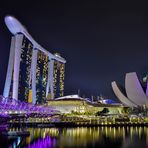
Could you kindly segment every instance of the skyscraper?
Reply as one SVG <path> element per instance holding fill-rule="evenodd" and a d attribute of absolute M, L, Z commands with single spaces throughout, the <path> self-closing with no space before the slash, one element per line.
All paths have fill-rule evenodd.
<path fill-rule="evenodd" d="M 65 59 L 63 58 L 59 55 L 54 55 L 49 52 L 42 47 L 34 40 L 23 26 L 18 20 L 11 16 L 6 16 L 5 18 L 5 22 L 7 26 L 10 31 L 14 36 L 12 36 L 10 52 L 9 60 L 6 79 L 3 95 L 6 97 L 10 96 L 16 99 L 18 99 L 27 102 L 38 103 L 40 104 L 45 103 L 47 98 L 54 99 L 52 98 L 63 96 L 64 94 L 64 71 Z M 57 79 L 56 76 L 56 72 L 57 74 Z M 60 64 L 55 64 L 58 63 Z"/>
<path fill-rule="evenodd" d="M 64 94 L 64 80 L 65 68 L 65 64 L 56 60 L 54 60 L 54 77 L 53 75 L 54 79 L 54 90 L 55 98 L 60 97 L 62 97 Z M 59 54 L 54 54 L 57 56 L 59 56 Z"/>

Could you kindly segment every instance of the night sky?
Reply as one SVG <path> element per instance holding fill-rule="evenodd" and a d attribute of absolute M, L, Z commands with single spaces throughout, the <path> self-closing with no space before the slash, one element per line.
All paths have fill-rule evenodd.
<path fill-rule="evenodd" d="M 2 0 L 0 3 L 0 52 L 1 50 L 0 59 L 0 93 L 2 94 L 6 73 L 10 47 L 11 35 L 4 23 L 4 16 L 8 14 L 15 16 L 27 29 L 34 39 L 45 48 L 53 53 L 58 52 L 67 60 L 65 78 L 65 94 L 68 95 L 77 93 L 79 88 L 81 96 L 85 95 L 86 97 L 90 97 L 92 95 L 96 96 L 101 94 L 107 98 L 116 99 L 111 88 L 111 83 L 114 79 L 120 84 L 124 86 L 124 80 L 126 72 L 136 72 L 141 79 L 148 70 L 148 4 L 141 1 L 117 1 L 111 2 L 111 0 L 107 1 L 98 0 L 97 2 L 89 1 L 62 1 L 58 2 L 54 0 L 44 1 L 39 2 L 36 0 L 34 4 L 33 1 L 12 1 Z"/>

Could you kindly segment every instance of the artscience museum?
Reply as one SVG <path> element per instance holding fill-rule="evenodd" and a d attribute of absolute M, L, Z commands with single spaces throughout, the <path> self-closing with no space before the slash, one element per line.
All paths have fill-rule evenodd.
<path fill-rule="evenodd" d="M 122 92 L 122 91 L 119 87 L 115 81 L 114 81 L 111 83 L 113 91 L 116 96 L 120 101 L 121 102 L 126 106 L 133 107 L 144 106 L 148 106 L 148 85 L 146 86 L 146 90 L 144 90 L 140 82 L 136 73 L 134 72 L 130 72 L 132 73 L 127 73 L 125 77 L 125 93 Z"/>

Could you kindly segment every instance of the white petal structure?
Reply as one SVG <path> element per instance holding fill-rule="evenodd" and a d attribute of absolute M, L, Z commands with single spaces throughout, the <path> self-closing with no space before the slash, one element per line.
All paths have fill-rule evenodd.
<path fill-rule="evenodd" d="M 148 83 L 147 81 L 146 92 L 146 96 L 148 96 Z"/>
<path fill-rule="evenodd" d="M 132 107 L 135 107 L 138 106 L 131 101 L 122 93 L 117 85 L 118 84 L 114 81 L 111 83 L 112 87 L 112 88 L 114 92 L 117 97 L 124 105 Z"/>
<path fill-rule="evenodd" d="M 136 73 L 134 72 L 130 73 L 128 73 L 126 74 L 125 83 L 125 87 L 128 98 L 138 105 L 143 105 L 148 104 L 148 98 L 143 90 L 143 89 L 139 81 Z"/>
<path fill-rule="evenodd" d="M 113 90 L 118 99 L 125 105 L 129 106 L 130 107 L 134 107 L 138 106 L 147 105 L 148 103 L 148 97 L 144 91 L 141 85 L 139 80 L 138 79 L 136 72 L 130 72 L 132 73 L 127 73 L 125 79 L 125 88 L 127 96 L 127 97 L 121 92 L 117 85 L 115 81 L 114 81 L 111 83 L 112 87 Z M 148 89 L 148 87 L 147 89 L 146 92 Z"/>

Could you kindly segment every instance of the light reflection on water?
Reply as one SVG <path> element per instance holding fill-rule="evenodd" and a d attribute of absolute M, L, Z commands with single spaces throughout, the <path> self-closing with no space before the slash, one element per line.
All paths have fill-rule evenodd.
<path fill-rule="evenodd" d="M 106 148 L 108 147 L 125 148 L 129 147 L 132 148 L 136 148 L 140 147 L 143 148 L 148 147 L 148 127 L 76 127 L 74 128 L 27 128 L 30 132 L 30 136 L 26 137 L 17 137 L 12 139 L 12 137 L 2 137 L 0 138 L 4 140 L 0 140 L 0 145 L 5 142 L 9 143 L 9 147 L 15 148 L 21 146 L 19 147 L 34 148 L 54 148 L 63 147 L 61 148 L 68 147 L 102 147 Z M 10 130 L 17 130 L 14 128 Z"/>

